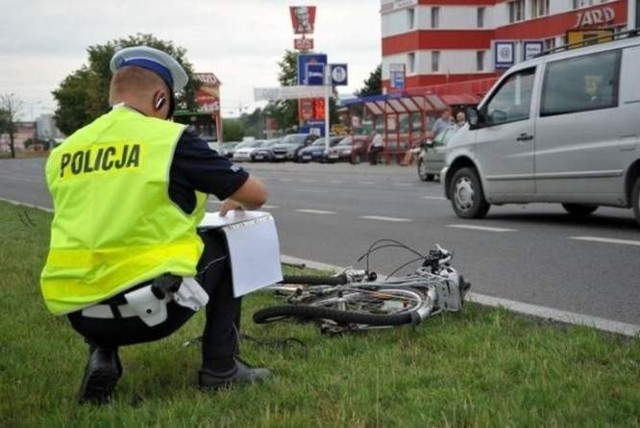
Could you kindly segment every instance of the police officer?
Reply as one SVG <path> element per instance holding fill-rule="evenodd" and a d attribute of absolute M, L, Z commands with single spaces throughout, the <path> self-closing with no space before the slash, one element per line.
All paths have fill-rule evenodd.
<path fill-rule="evenodd" d="M 250 368 L 237 357 L 241 300 L 233 297 L 230 271 L 224 237 L 214 231 L 198 234 L 196 227 L 203 218 L 207 194 L 212 194 L 222 201 L 220 215 L 236 209 L 259 209 L 266 200 L 266 189 L 261 181 L 209 148 L 207 143 L 181 125 L 170 121 L 175 105 L 175 93 L 186 85 L 188 77 L 181 65 L 167 53 L 145 46 L 118 50 L 111 60 L 110 111 L 76 132 L 50 154 L 46 167 L 46 180 L 54 205 L 50 250 L 41 277 L 41 287 L 47 308 L 55 315 L 67 315 L 72 327 L 89 342 L 90 353 L 79 395 L 79 402 L 107 403 L 123 371 L 117 351 L 120 346 L 156 340 L 171 334 L 183 325 L 200 306 L 206 305 L 206 322 L 203 333 L 202 367 L 199 373 L 199 387 L 215 389 L 236 384 L 260 381 L 271 375 L 267 369 Z"/>

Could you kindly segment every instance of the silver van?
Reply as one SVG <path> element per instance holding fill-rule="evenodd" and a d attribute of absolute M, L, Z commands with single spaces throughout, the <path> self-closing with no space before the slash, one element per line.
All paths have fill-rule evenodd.
<path fill-rule="evenodd" d="M 441 174 L 445 195 L 449 199 L 456 214 L 463 218 L 483 218 L 492 204 L 544 202 L 560 203 L 568 213 L 581 216 L 593 213 L 600 205 L 634 209 L 635 219 L 640 223 L 640 38 L 633 32 L 617 34 L 614 41 L 549 53 L 515 65 L 500 78 L 476 108 L 467 111 L 468 124 L 449 140 L 445 164 Z"/>

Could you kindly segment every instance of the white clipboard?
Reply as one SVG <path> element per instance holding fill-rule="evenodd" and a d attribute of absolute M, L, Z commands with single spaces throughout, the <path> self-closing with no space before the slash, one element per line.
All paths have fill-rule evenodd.
<path fill-rule="evenodd" d="M 273 216 L 269 212 L 232 210 L 222 217 L 217 213 L 206 213 L 198 229 L 219 229 L 225 234 L 229 253 L 234 293 L 234 297 L 239 297 L 251 292 L 271 285 L 283 279 L 280 260 L 280 250 L 278 236 Z"/>

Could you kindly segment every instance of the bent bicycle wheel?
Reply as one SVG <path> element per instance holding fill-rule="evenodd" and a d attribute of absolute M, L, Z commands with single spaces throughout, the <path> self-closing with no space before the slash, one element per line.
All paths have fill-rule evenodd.
<path fill-rule="evenodd" d="M 361 324 L 373 326 L 390 326 L 406 324 L 417 322 L 421 319 L 417 312 L 420 308 L 430 310 L 433 304 L 429 298 L 417 290 L 397 288 L 381 288 L 374 290 L 355 290 L 323 297 L 313 301 L 295 305 L 280 305 L 259 310 L 253 315 L 254 322 L 259 324 L 291 318 L 310 320 L 330 320 L 340 324 Z"/>

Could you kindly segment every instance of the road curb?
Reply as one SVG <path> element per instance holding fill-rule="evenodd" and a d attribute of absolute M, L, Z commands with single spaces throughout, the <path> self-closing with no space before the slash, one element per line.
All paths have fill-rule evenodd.
<path fill-rule="evenodd" d="M 503 308 L 513 312 L 525 315 L 534 316 L 543 319 L 559 322 L 590 327 L 603 331 L 633 337 L 640 337 L 640 325 L 629 324 L 607 319 L 596 317 L 544 307 L 470 292 L 467 296 L 467 300 L 486 306 L 498 308 Z M 332 271 L 339 271 L 345 268 L 286 255 L 281 255 L 281 261 L 285 263 L 300 264 L 313 269 Z M 20 205 L 38 209 L 48 212 L 53 212 L 52 209 L 8 199 L 0 198 L 0 200 L 16 205 Z"/>

